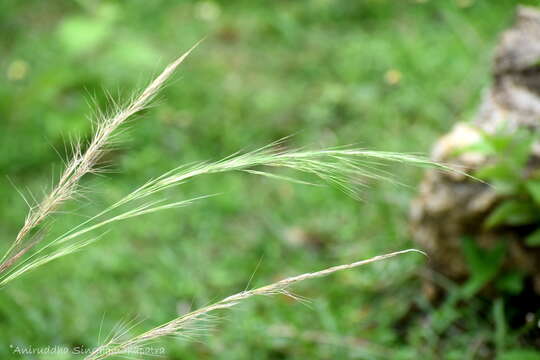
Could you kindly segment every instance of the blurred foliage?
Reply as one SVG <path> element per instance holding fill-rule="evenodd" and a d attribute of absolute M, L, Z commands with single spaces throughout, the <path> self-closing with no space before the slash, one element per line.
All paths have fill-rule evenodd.
<path fill-rule="evenodd" d="M 486 220 L 484 226 L 489 229 L 507 226 L 519 227 L 528 226 L 530 234 L 525 240 L 527 245 L 533 247 L 540 246 L 540 232 L 536 229 L 540 224 L 540 171 L 533 166 L 527 166 L 533 157 L 533 145 L 538 142 L 538 135 L 527 130 L 519 130 L 515 132 L 499 132 L 495 134 L 482 134 L 482 139 L 477 143 L 469 147 L 469 151 L 474 151 L 490 158 L 488 164 L 475 172 L 476 177 L 492 185 L 495 191 L 504 197 Z"/>
<path fill-rule="evenodd" d="M 208 36 L 159 98 L 155 107 L 148 110 L 120 137 L 118 146 L 106 156 L 113 172 L 105 177 L 88 177 L 83 184 L 91 190 L 84 200 L 69 205 L 56 220 L 52 232 L 61 232 L 149 178 L 178 165 L 198 160 L 216 159 L 242 149 L 252 149 L 294 133 L 289 145 L 316 147 L 355 143 L 367 148 L 425 153 L 437 135 L 474 113 L 481 89 L 487 84 L 490 55 L 499 32 L 510 24 L 517 1 L 461 0 L 436 1 L 336 0 L 254 2 L 250 1 L 123 1 L 61 0 L 56 2 L 3 0 L 0 4 L 0 169 L 0 245 L 7 246 L 23 221 L 27 209 L 13 186 L 39 197 L 70 153 L 69 138 L 89 138 L 92 124 L 87 119 L 93 108 L 110 109 L 106 88 L 114 99 L 126 99 L 162 67 L 201 38 Z M 387 184 L 371 184 L 363 202 L 355 202 L 335 189 L 306 187 L 243 175 L 219 175 L 200 179 L 169 192 L 172 199 L 223 191 L 222 195 L 190 208 L 154 215 L 116 227 L 98 245 L 49 265 L 4 289 L 0 298 L 0 358 L 13 358 L 8 344 L 42 346 L 96 346 L 101 327 L 105 333 L 134 313 L 146 320 L 132 331 L 158 324 L 190 309 L 243 289 L 253 273 L 252 287 L 282 277 L 411 246 L 407 231 L 407 207 L 414 190 Z M 502 331 L 501 309 L 482 315 L 477 299 L 463 307 L 451 302 L 435 309 L 419 295 L 418 259 L 406 257 L 302 285 L 297 292 L 313 300 L 309 308 L 282 298 L 255 300 L 228 314 L 201 342 L 164 341 L 169 359 L 307 359 L 344 359 L 475 358 L 496 348 L 505 359 L 526 358 L 509 329 Z M 414 185 L 421 173 L 411 169 L 390 168 L 404 183 Z M 421 314 L 405 329 L 398 325 L 413 305 Z"/>
<path fill-rule="evenodd" d="M 509 245 L 507 241 L 524 241 L 526 246 L 533 247 L 540 246 L 540 173 L 534 164 L 535 155 L 534 150 L 538 143 L 538 134 L 527 129 L 508 131 L 504 128 L 493 134 L 481 133 L 481 140 L 461 150 L 467 152 L 473 152 L 486 156 L 487 164 L 475 171 L 474 176 L 490 185 L 502 198 L 484 221 L 485 230 L 498 231 L 502 229 L 521 234 L 525 239 L 504 239 L 504 234 L 492 250 L 478 246 L 474 238 L 463 238 L 463 251 L 472 275 L 462 289 L 462 298 L 469 299 L 489 284 L 494 285 L 500 297 L 494 305 L 494 311 L 497 328 L 505 328 L 507 319 L 504 314 L 504 297 L 521 294 L 524 290 L 525 273 L 517 269 L 504 269 L 503 266 Z M 503 349 L 502 343 L 506 330 L 498 330 L 496 337 L 496 344 L 502 358 L 527 358 L 526 354 L 510 356 Z M 522 333 L 532 330 L 531 324 L 525 323 Z M 540 315 L 538 311 L 532 315 L 536 317 Z"/>

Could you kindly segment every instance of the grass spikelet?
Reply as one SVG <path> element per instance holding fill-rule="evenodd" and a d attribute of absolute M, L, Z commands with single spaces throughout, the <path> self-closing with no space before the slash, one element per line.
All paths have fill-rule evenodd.
<path fill-rule="evenodd" d="M 131 117 L 145 108 L 152 100 L 175 70 L 186 58 L 198 44 L 198 43 L 169 65 L 137 96 L 126 107 L 119 109 L 111 116 L 97 119 L 94 135 L 84 152 L 81 143 L 77 141 L 73 143 L 73 157 L 67 164 L 57 183 L 50 192 L 37 205 L 31 206 L 25 220 L 14 241 L 5 253 L 0 261 L 0 275 L 16 263 L 19 258 L 39 243 L 34 241 L 26 242 L 30 234 L 34 231 L 67 200 L 72 199 L 77 192 L 80 179 L 86 174 L 97 171 L 96 165 L 107 146 L 111 141 L 115 131 Z"/>
<path fill-rule="evenodd" d="M 251 290 L 247 290 L 230 296 L 208 306 L 198 309 L 129 339 L 125 340 L 120 339 L 126 334 L 126 331 L 111 338 L 88 355 L 84 360 L 101 360 L 112 356 L 119 355 L 129 356 L 131 354 L 141 354 L 144 346 L 160 338 L 168 336 L 190 338 L 186 334 L 196 327 L 197 322 L 207 320 L 209 315 L 218 310 L 228 309 L 237 305 L 243 301 L 256 296 L 269 296 L 281 294 L 291 297 L 296 300 L 298 298 L 287 290 L 293 285 L 303 281 L 327 276 L 337 272 L 351 269 L 390 258 L 407 253 L 415 252 L 427 255 L 423 252 L 415 249 L 408 249 L 373 257 L 368 259 L 346 264 L 335 266 L 315 272 L 303 274 L 287 278 L 277 282 Z"/>
<path fill-rule="evenodd" d="M 188 166 L 181 166 L 173 169 L 156 178 L 150 180 L 102 211 L 81 223 L 55 239 L 49 240 L 33 253 L 8 272 L 0 275 L 0 288 L 26 272 L 48 263 L 47 256 L 55 258 L 72 253 L 100 238 L 95 236 L 92 241 L 82 238 L 89 233 L 116 222 L 160 211 L 187 206 L 213 195 L 205 195 L 183 201 L 169 202 L 162 200 L 151 200 L 158 194 L 172 187 L 180 185 L 198 176 L 228 172 L 241 172 L 307 184 L 313 183 L 275 174 L 269 169 L 284 168 L 311 175 L 337 187 L 354 198 L 360 198 L 359 186 L 361 188 L 365 179 L 384 180 L 392 180 L 389 176 L 379 170 L 376 166 L 382 163 L 394 162 L 412 164 L 418 166 L 430 166 L 448 170 L 445 166 L 437 164 L 418 156 L 387 152 L 368 151 L 357 149 L 287 150 L 274 150 L 279 143 L 277 142 L 248 153 L 232 155 L 216 162 L 204 162 Z"/>

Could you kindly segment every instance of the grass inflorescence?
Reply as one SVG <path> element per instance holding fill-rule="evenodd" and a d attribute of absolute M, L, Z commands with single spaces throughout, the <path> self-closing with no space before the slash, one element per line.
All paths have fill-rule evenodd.
<path fill-rule="evenodd" d="M 38 204 L 31 206 L 25 221 L 18 234 L 2 258 L 0 266 L 0 288 L 24 274 L 56 259 L 77 251 L 106 235 L 105 228 L 116 222 L 160 211 L 187 206 L 214 195 L 205 195 L 178 201 L 170 201 L 160 196 L 166 190 L 189 181 L 198 176 L 236 171 L 310 185 L 331 184 L 357 199 L 367 180 L 395 180 L 381 168 L 385 163 L 394 162 L 418 166 L 429 166 L 449 170 L 446 166 L 434 163 L 420 156 L 398 153 L 365 150 L 346 147 L 339 147 L 315 150 L 287 149 L 281 140 L 250 152 L 232 154 L 220 160 L 180 166 L 148 181 L 112 204 L 72 228 L 63 234 L 55 237 L 48 236 L 47 227 L 52 225 L 46 221 L 66 202 L 75 198 L 80 191 L 80 181 L 82 176 L 100 171 L 99 162 L 121 126 L 135 114 L 146 108 L 175 70 L 191 52 L 192 48 L 168 66 L 138 95 L 124 107 L 116 109 L 112 116 L 97 118 L 94 134 L 84 151 L 81 144 L 73 145 L 74 154 L 54 187 Z M 379 256 L 366 260 L 333 267 L 317 272 L 296 276 L 259 288 L 242 292 L 228 297 L 218 302 L 190 313 L 126 341 L 120 341 L 115 336 L 86 359 L 101 359 L 162 336 L 179 334 L 186 328 L 186 324 L 194 322 L 214 311 L 234 306 L 243 300 L 259 295 L 284 294 L 295 297 L 286 290 L 290 285 L 305 280 L 327 275 L 416 250 L 410 249 Z M 297 174 L 304 174 L 314 180 L 307 180 L 303 177 L 289 176 L 275 171 L 279 167 Z M 114 349 L 106 352 L 101 351 L 104 347 Z"/>

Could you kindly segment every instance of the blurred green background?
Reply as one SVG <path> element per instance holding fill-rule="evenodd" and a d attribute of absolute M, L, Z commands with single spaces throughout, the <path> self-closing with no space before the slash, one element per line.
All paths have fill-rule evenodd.
<path fill-rule="evenodd" d="M 153 107 L 131 123 L 117 148 L 106 156 L 114 171 L 104 177 L 86 176 L 87 199 L 66 205 L 67 215 L 58 216 L 52 231 L 61 231 L 166 170 L 193 161 L 218 159 L 239 150 L 251 150 L 294 133 L 288 144 L 313 148 L 350 144 L 370 149 L 427 153 L 434 140 L 456 122 L 474 115 L 483 88 L 489 84 L 490 57 L 499 32 L 510 25 L 517 2 L 480 0 L 414 1 L 369 0 L 359 1 L 171 1 L 79 1 L 2 0 L 0 10 L 0 245 L 6 248 L 22 224 L 27 208 L 11 183 L 40 195 L 61 168 L 60 156 L 69 157 L 69 139 L 89 137 L 91 108 L 107 109 L 106 91 L 123 100 L 205 35 L 206 40 L 183 65 Z M 167 193 L 172 200 L 219 192 L 223 194 L 195 205 L 118 224 L 103 239 L 82 252 L 63 258 L 13 282 L 0 293 L 0 358 L 18 358 L 8 346 L 96 346 L 101 325 L 105 334 L 123 319 L 145 319 L 132 334 L 171 319 L 178 314 L 244 289 L 253 272 L 252 287 L 289 276 L 412 246 L 408 233 L 407 210 L 422 171 L 398 166 L 391 169 L 410 188 L 373 182 L 360 203 L 331 187 L 309 187 L 241 174 L 221 174 L 202 177 Z M 473 303 L 460 307 L 432 308 L 421 295 L 421 269 L 426 260 L 414 254 L 303 284 L 294 290 L 313 301 L 308 306 L 280 297 L 252 300 L 220 316 L 209 333 L 195 341 L 163 340 L 167 359 L 404 359 L 423 358 L 473 359 L 494 348 L 502 359 L 524 359 L 518 340 L 490 311 L 482 313 L 485 304 Z M 404 327 L 403 322 L 411 308 L 423 314 Z"/>

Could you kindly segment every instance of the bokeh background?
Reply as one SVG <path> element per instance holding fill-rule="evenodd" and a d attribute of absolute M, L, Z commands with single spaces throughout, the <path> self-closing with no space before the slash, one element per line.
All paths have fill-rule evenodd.
<path fill-rule="evenodd" d="M 288 144 L 313 148 L 352 144 L 369 149 L 426 153 L 435 139 L 458 121 L 470 119 L 489 80 L 490 57 L 499 32 L 511 23 L 517 2 L 480 0 L 410 1 L 373 0 L 353 1 L 179 1 L 4 0 L 0 2 L 0 245 L 6 248 L 17 232 L 28 209 L 11 183 L 39 195 L 61 169 L 61 157 L 69 157 L 69 138 L 91 136 L 89 117 L 96 106 L 107 109 L 106 91 L 123 100 L 203 36 L 207 38 L 182 66 L 153 107 L 131 123 L 118 148 L 106 155 L 114 171 L 103 177 L 88 176 L 83 183 L 90 191 L 84 200 L 66 205 L 67 214 L 58 217 L 53 231 L 61 231 L 167 169 L 194 161 L 218 159 L 240 150 L 252 150 L 294 133 Z M 391 169 L 407 187 L 372 182 L 359 202 L 331 187 L 307 187 L 239 173 L 204 176 L 167 193 L 174 200 L 217 192 L 223 194 L 192 206 L 117 224 L 102 240 L 81 252 L 58 260 L 14 282 L 0 293 L 0 358 L 17 358 L 8 345 L 94 347 L 101 327 L 107 333 L 119 322 L 136 317 L 144 320 L 132 334 L 244 289 L 253 273 L 252 287 L 281 278 L 412 246 L 407 226 L 407 210 L 422 171 L 397 166 Z M 478 340 L 493 344 L 501 337 L 492 313 L 480 314 L 474 301 L 458 308 L 434 308 L 423 298 L 420 287 L 424 257 L 410 255 L 300 285 L 295 292 L 312 300 L 308 306 L 280 297 L 251 300 L 221 316 L 210 333 L 195 340 L 164 339 L 167 359 L 354 359 L 474 358 Z M 521 345 L 509 335 L 499 353 L 509 359 Z M 425 314 L 412 322 L 403 320 L 412 309 Z M 456 317 L 461 320 L 461 327 L 451 327 Z"/>

